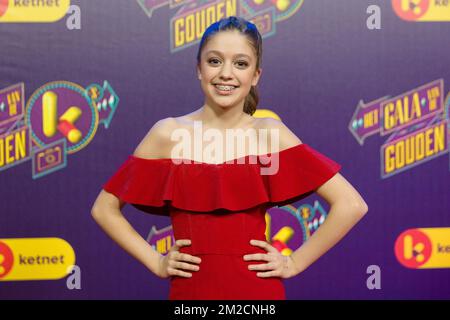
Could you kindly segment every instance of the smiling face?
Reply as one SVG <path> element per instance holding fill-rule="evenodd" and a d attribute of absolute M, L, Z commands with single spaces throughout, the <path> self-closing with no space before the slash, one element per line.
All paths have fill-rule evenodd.
<path fill-rule="evenodd" d="M 256 54 L 247 37 L 234 30 L 230 30 L 218 32 L 210 38 L 202 49 L 200 63 L 197 67 L 197 71 L 198 77 L 201 81 L 201 85 L 206 97 L 206 103 L 209 105 L 215 105 L 225 108 L 236 106 L 242 109 L 247 96 L 252 86 L 256 86 L 261 75 L 262 69 L 256 70 L 257 58 Z M 217 88 L 219 84 L 225 86 Z"/>

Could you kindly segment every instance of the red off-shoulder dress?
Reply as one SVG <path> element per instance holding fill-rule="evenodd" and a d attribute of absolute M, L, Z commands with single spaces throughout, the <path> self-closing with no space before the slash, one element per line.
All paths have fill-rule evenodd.
<path fill-rule="evenodd" d="M 104 190 L 113 194 L 122 200 L 147 213 L 170 216 L 175 239 L 191 239 L 191 245 L 182 247 L 178 251 L 201 257 L 200 271 L 191 271 L 192 277 L 188 278 L 177 276 L 170 277 L 169 300 L 286 300 L 283 279 L 278 277 L 263 278 L 256 275 L 257 271 L 248 269 L 249 264 L 267 263 L 263 261 L 244 261 L 243 255 L 255 253 L 267 253 L 264 249 L 250 244 L 251 239 L 266 241 L 265 232 L 266 228 L 265 213 L 268 208 L 290 204 L 309 195 L 337 173 L 341 165 L 304 143 L 283 150 L 265 155 L 249 155 L 226 162 L 215 164 L 200 162 L 178 163 L 181 159 L 145 159 L 130 155 L 117 171 L 103 186 Z"/>

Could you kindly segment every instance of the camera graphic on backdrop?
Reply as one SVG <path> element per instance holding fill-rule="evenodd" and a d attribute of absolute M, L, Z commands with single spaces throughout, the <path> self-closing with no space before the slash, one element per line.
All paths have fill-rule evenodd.
<path fill-rule="evenodd" d="M 94 83 L 85 88 L 75 83 L 67 81 L 54 81 L 39 88 L 32 94 L 25 107 L 24 82 L 0 90 L 0 172 L 28 160 L 32 160 L 32 178 L 36 179 L 63 168 L 67 165 L 67 155 L 75 153 L 87 146 L 96 134 L 99 124 L 103 124 L 105 129 L 109 127 L 119 102 L 119 98 L 108 82 L 104 81 L 103 86 Z"/>

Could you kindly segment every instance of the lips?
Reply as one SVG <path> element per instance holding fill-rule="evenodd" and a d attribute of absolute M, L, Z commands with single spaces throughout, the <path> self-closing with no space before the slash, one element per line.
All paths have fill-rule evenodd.
<path fill-rule="evenodd" d="M 231 86 L 235 88 L 238 88 L 239 86 L 231 84 L 227 84 L 217 83 L 212 85 L 217 88 L 216 86 Z"/>
<path fill-rule="evenodd" d="M 228 84 L 220 83 L 216 83 L 212 85 L 216 85 L 229 86 L 238 87 L 238 85 Z"/>
<path fill-rule="evenodd" d="M 223 85 L 224 84 L 214 84 L 213 86 L 218 94 L 223 95 L 230 95 L 234 93 L 234 92 L 238 87 L 239 86 L 228 85 L 224 85 L 225 86 L 229 86 L 234 87 L 230 90 L 220 90 L 217 86 Z"/>

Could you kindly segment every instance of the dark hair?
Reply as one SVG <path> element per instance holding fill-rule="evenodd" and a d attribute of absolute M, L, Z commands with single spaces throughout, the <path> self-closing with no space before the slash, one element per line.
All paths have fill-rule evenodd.
<path fill-rule="evenodd" d="M 262 38 L 256 26 L 243 18 L 234 16 L 229 16 L 231 17 L 224 18 L 210 25 L 205 31 L 203 35 L 198 49 L 197 58 L 197 64 L 200 65 L 201 55 L 201 51 L 211 37 L 218 32 L 230 30 L 237 30 L 248 39 L 250 44 L 254 50 L 257 57 L 256 70 L 260 67 L 262 60 Z M 243 110 L 246 113 L 252 115 L 256 110 L 257 105 L 259 101 L 259 95 L 256 86 L 252 86 L 249 93 L 245 99 Z"/>

